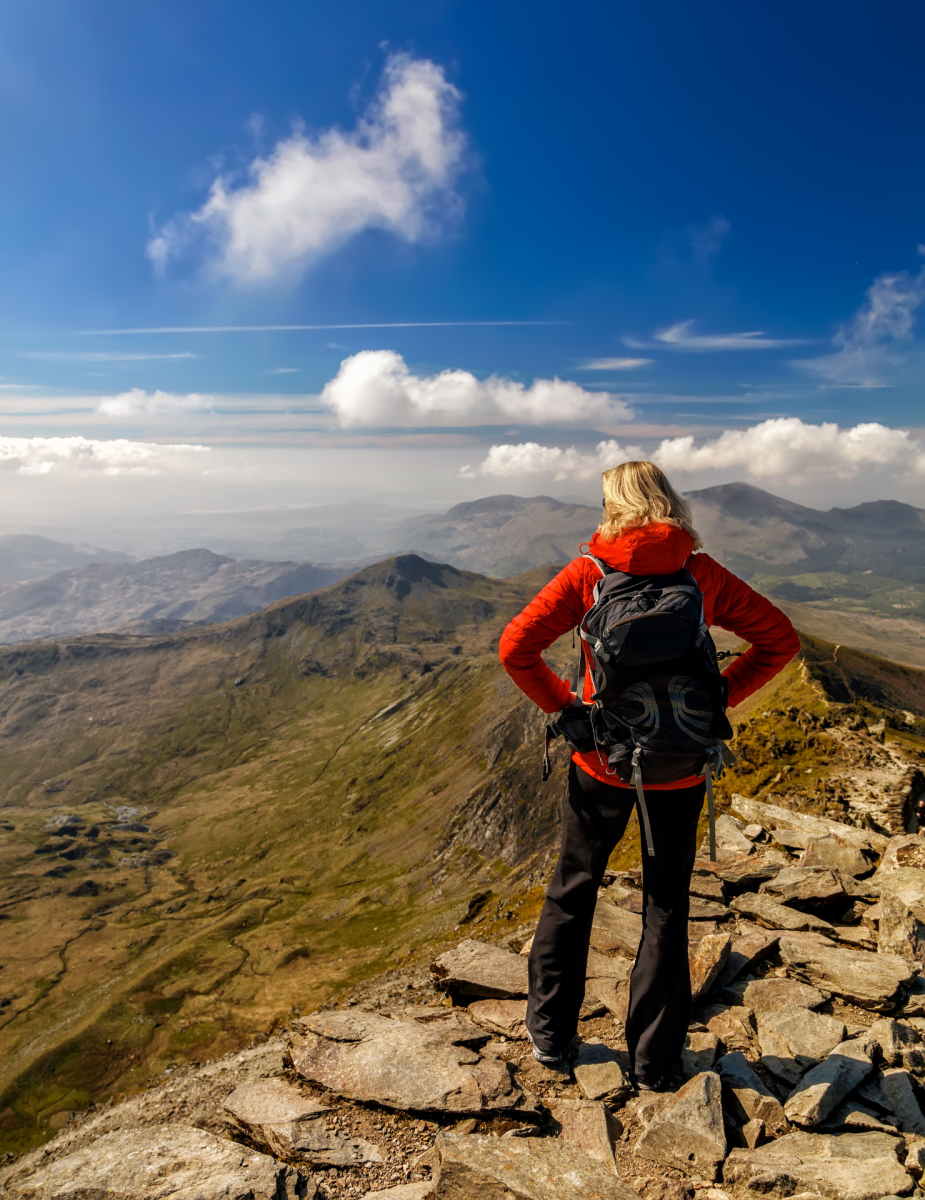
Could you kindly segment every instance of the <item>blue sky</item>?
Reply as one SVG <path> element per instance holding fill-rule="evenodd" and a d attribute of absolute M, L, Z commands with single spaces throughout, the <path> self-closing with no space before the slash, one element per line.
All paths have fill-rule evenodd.
<path fill-rule="evenodd" d="M 654 454 L 687 488 L 738 478 L 824 506 L 887 494 L 923 504 L 921 300 L 925 297 L 925 160 L 922 129 L 925 15 L 919 4 L 785 3 L 762 9 L 730 3 L 596 4 L 570 11 L 547 3 L 240 3 L 233 0 L 8 0 L 0 13 L 0 148 L 5 169 L 0 201 L 0 498 L 25 518 L 60 508 L 166 510 L 193 504 L 314 502 L 358 494 L 429 506 L 497 491 L 592 496 L 601 467 L 626 454 Z M 239 326 L 339 326 L 335 328 L 234 331 Z M 220 327 L 227 332 L 126 332 Z"/>

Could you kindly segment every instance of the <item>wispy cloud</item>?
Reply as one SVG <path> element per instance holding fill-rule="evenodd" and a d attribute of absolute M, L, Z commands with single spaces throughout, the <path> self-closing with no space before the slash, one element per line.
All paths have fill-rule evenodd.
<path fill-rule="evenodd" d="M 278 368 L 273 368 L 268 371 L 269 374 L 279 375 L 288 374 L 299 373 L 302 368 L 288 367 L 276 367 Z"/>
<path fill-rule="evenodd" d="M 207 446 L 188 444 L 164 445 L 120 439 L 96 440 L 78 436 L 66 437 L 0 437 L 0 471 L 37 476 L 58 475 L 151 476 L 169 472 L 202 470 L 210 450 Z"/>
<path fill-rule="evenodd" d="M 343 361 L 336 377 L 325 386 L 319 400 L 337 415 L 340 425 L 350 427 L 389 425 L 473 425 L 517 421 L 536 424 L 626 420 L 632 415 L 626 403 L 607 392 L 591 392 L 570 381 L 536 379 L 530 386 L 495 375 L 483 380 L 464 370 L 447 370 L 426 378 L 412 373 L 400 355 L 393 351 L 363 351 Z"/>
<path fill-rule="evenodd" d="M 379 322 L 373 323 L 301 324 L 139 327 L 106 329 L 89 329 L 76 331 L 76 336 L 160 335 L 171 334 L 294 332 L 307 331 L 439 328 L 495 327 L 522 326 L 559 326 L 568 322 L 549 320 L 489 320 L 483 321 Z M 331 348 L 338 348 L 335 343 L 330 343 Z"/>
<path fill-rule="evenodd" d="M 655 344 L 675 350 L 692 351 L 747 351 L 784 348 L 804 344 L 803 339 L 784 339 L 767 337 L 763 331 L 752 331 L 723 334 L 698 334 L 693 331 L 695 320 L 686 320 L 654 333 Z M 632 347 L 651 348 L 651 345 L 626 338 L 625 343 Z"/>
<path fill-rule="evenodd" d="M 151 238 L 146 253 L 158 269 L 185 252 L 201 234 L 211 241 L 214 270 L 242 285 L 265 284 L 303 272 L 316 260 L 364 230 L 378 227 L 412 244 L 432 235 L 462 207 L 454 186 L 464 158 L 465 139 L 458 127 L 459 91 L 446 79 L 443 69 L 431 61 L 397 53 L 387 60 L 379 95 L 351 133 L 332 128 L 313 139 L 299 129 L 279 142 L 268 156 L 251 162 L 248 182 L 238 185 L 223 175 L 214 180 L 207 201 L 198 211 L 172 219 Z"/>
<path fill-rule="evenodd" d="M 694 258 L 704 266 L 718 252 L 731 229 L 731 224 L 725 217 L 717 213 L 702 225 L 692 224 L 684 231 L 684 236 L 690 247 Z"/>
<path fill-rule="evenodd" d="M 24 351 L 21 356 L 34 360 L 70 363 L 100 363 L 111 362 L 115 363 L 157 360 L 186 360 L 198 357 L 194 352 L 159 353 L 104 351 L 99 352 L 63 351 Z"/>
<path fill-rule="evenodd" d="M 212 403 L 212 397 L 198 394 L 178 395 L 159 391 L 148 393 L 136 387 L 114 397 L 106 397 L 99 401 L 95 411 L 101 416 L 112 419 L 120 419 L 166 415 L 210 410 Z"/>
<path fill-rule="evenodd" d="M 615 370 L 619 371 L 636 369 L 653 364 L 654 360 L 646 358 L 614 357 L 612 358 L 596 358 L 581 360 L 578 365 L 578 369 L 586 371 L 608 371 Z"/>
<path fill-rule="evenodd" d="M 925 297 L 925 266 L 914 276 L 907 271 L 883 274 L 876 279 L 866 293 L 866 299 L 852 319 L 841 326 L 833 339 L 836 352 L 816 358 L 799 360 L 796 365 L 812 372 L 834 385 L 873 388 L 887 386 L 890 374 L 903 360 L 892 351 L 894 344 L 912 341 L 915 316 Z M 925 247 L 919 247 L 919 254 L 925 254 Z"/>

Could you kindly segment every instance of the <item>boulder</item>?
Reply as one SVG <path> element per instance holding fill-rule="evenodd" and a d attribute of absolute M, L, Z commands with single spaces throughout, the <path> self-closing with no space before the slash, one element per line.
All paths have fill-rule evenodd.
<path fill-rule="evenodd" d="M 614 1144 L 623 1131 L 622 1123 L 601 1103 L 566 1098 L 550 1098 L 546 1103 L 559 1127 L 559 1138 L 603 1163 L 615 1173 Z"/>
<path fill-rule="evenodd" d="M 752 1011 L 744 1006 L 713 1005 L 703 1010 L 702 1015 L 708 1029 L 719 1037 L 727 1051 L 750 1050 L 754 1046 L 756 1034 Z"/>
<path fill-rule="evenodd" d="M 874 863 L 858 846 L 849 844 L 841 837 L 831 834 L 824 837 L 813 837 L 808 843 L 799 861 L 799 866 L 823 868 L 840 872 L 842 875 L 854 877 L 864 875 L 872 870 Z"/>
<path fill-rule="evenodd" d="M 689 1079 L 705 1071 L 712 1070 L 720 1050 L 720 1038 L 712 1031 L 688 1033 L 681 1055 L 681 1071 L 685 1078 Z"/>
<path fill-rule="evenodd" d="M 746 971 L 774 950 L 778 943 L 780 937 L 768 933 L 750 922 L 740 921 L 734 934 L 730 954 L 725 967 L 720 976 L 718 983 L 721 988 Z"/>
<path fill-rule="evenodd" d="M 315 1100 L 303 1096 L 296 1086 L 282 1079 L 270 1078 L 243 1085 L 231 1093 L 223 1103 L 232 1135 L 244 1138 L 259 1149 L 287 1161 L 301 1161 L 333 1166 L 354 1166 L 369 1162 L 381 1163 L 383 1159 L 378 1147 L 368 1142 L 347 1137 L 326 1128 L 323 1116 L 329 1109 Z"/>
<path fill-rule="evenodd" d="M 703 937 L 689 956 L 692 996 L 695 1001 L 705 996 L 718 980 L 725 966 L 731 952 L 733 938 L 731 933 L 720 933 Z"/>
<path fill-rule="evenodd" d="M 734 812 L 747 823 L 756 822 L 767 828 L 801 831 L 820 837 L 833 834 L 839 837 L 848 845 L 863 849 L 874 849 L 878 854 L 884 852 L 890 839 L 871 830 L 861 829 L 820 817 L 812 816 L 775 805 L 758 802 L 734 793 L 731 805 Z"/>
<path fill-rule="evenodd" d="M 613 1169 L 560 1138 L 495 1138 L 478 1135 L 459 1135 L 443 1132 L 436 1139 L 433 1187 L 436 1200 L 499 1200 L 508 1195 L 520 1200 L 627 1200 L 639 1200 L 637 1193 L 617 1178 Z"/>
<path fill-rule="evenodd" d="M 795 976 L 863 1008 L 882 1011 L 892 1008 L 912 981 L 914 971 L 906 959 L 890 954 L 875 954 L 859 950 L 815 945 L 807 939 L 783 937 L 780 942 L 780 958 Z"/>
<path fill-rule="evenodd" d="M 454 995 L 493 998 L 512 998 L 526 996 L 528 989 L 528 965 L 523 957 L 496 946 L 471 939 L 467 939 L 435 960 L 431 970 L 436 986 Z"/>
<path fill-rule="evenodd" d="M 590 941 L 592 947 L 605 953 L 617 950 L 621 950 L 635 957 L 642 935 L 642 917 L 617 906 L 604 899 L 598 899 L 595 908 Z"/>
<path fill-rule="evenodd" d="M 721 1102 L 721 1088 L 719 1076 L 714 1072 L 708 1071 L 694 1077 L 657 1107 L 633 1149 L 636 1155 L 683 1171 L 687 1174 L 697 1173 L 709 1179 L 715 1178 L 717 1169 L 725 1157 L 727 1147 Z"/>
<path fill-rule="evenodd" d="M 874 1022 L 867 1032 L 866 1037 L 868 1045 L 875 1048 L 886 1065 L 893 1067 L 900 1067 L 915 1072 L 925 1071 L 925 1047 L 922 1043 L 920 1031 L 911 1026 L 889 1018 L 883 1018 Z"/>
<path fill-rule="evenodd" d="M 525 1024 L 527 1000 L 512 1000 L 486 999 L 473 1002 L 468 1007 L 469 1016 L 477 1024 L 491 1031 L 516 1039 L 524 1039 L 528 1037 Z"/>
<path fill-rule="evenodd" d="M 890 1068 L 880 1073 L 859 1090 L 860 1097 L 893 1118 L 901 1132 L 919 1135 L 925 1134 L 925 1117 L 922 1113 L 909 1072 L 898 1068 Z"/>
<path fill-rule="evenodd" d="M 817 1008 L 826 1001 L 826 996 L 816 988 L 786 977 L 773 977 L 764 979 L 748 981 L 740 992 L 740 1003 L 758 1014 L 775 1012 L 787 1006 L 794 1006 L 811 1009 Z"/>
<path fill-rule="evenodd" d="M 734 1149 L 726 1161 L 723 1172 L 724 1185 L 743 1189 L 736 1193 L 743 1200 L 795 1200 L 800 1193 L 837 1200 L 879 1200 L 888 1194 L 907 1195 L 912 1189 L 912 1181 L 898 1160 L 897 1153 L 902 1144 L 900 1140 L 882 1133 L 830 1135 L 793 1132 L 754 1149 Z"/>
<path fill-rule="evenodd" d="M 376 1013 L 320 1013 L 293 1022 L 289 1040 L 292 1063 L 298 1075 L 340 1095 L 390 1108 L 427 1112 L 477 1115 L 528 1107 L 526 1096 L 512 1078 L 507 1064 L 495 1058 L 484 1058 L 461 1042 L 474 1040 L 469 1030 L 454 1030 L 452 1024 L 388 1018 Z M 477 1031 L 483 1041 L 485 1032 Z"/>
<path fill-rule="evenodd" d="M 768 896 L 776 902 L 796 907 L 824 903 L 844 898 L 846 893 L 838 876 L 830 870 L 822 870 L 804 866 L 785 867 L 774 879 L 760 885 L 759 894 Z"/>
<path fill-rule="evenodd" d="M 272 1157 L 199 1129 L 177 1124 L 119 1130 L 104 1135 L 85 1147 L 35 1169 L 7 1177 L 3 1195 L 10 1200 L 89 1200 L 96 1197 L 117 1200 L 166 1200 L 173 1197 L 233 1200 L 293 1200 L 301 1194 L 299 1176 L 294 1168 L 276 1162 Z"/>
<path fill-rule="evenodd" d="M 835 1047 L 825 1060 L 807 1072 L 785 1102 L 784 1111 L 788 1121 L 806 1127 L 814 1127 L 827 1118 L 855 1088 L 859 1086 L 873 1071 L 873 1065 L 862 1043 L 855 1041 L 846 1041 Z"/>
<path fill-rule="evenodd" d="M 721 1080 L 723 1093 L 729 1112 L 742 1123 L 761 1120 L 770 1136 L 777 1137 L 786 1132 L 789 1128 L 782 1105 L 769 1089 L 742 1053 L 737 1051 L 723 1056 L 716 1065 Z"/>
<path fill-rule="evenodd" d="M 774 1074 L 792 1086 L 798 1082 L 805 1071 L 823 1059 L 844 1040 L 846 1032 L 844 1022 L 800 1007 L 789 1005 L 775 1011 L 761 1014 L 758 1018 L 758 1031 L 763 1063 Z"/>
<path fill-rule="evenodd" d="M 584 1096 L 591 1101 L 615 1102 L 623 1099 L 630 1093 L 631 1089 L 614 1052 L 602 1042 L 595 1040 L 582 1041 L 572 1066 L 575 1080 Z"/>
<path fill-rule="evenodd" d="M 752 893 L 746 893 L 731 901 L 731 907 L 734 911 L 753 918 L 769 929 L 782 930 L 833 930 L 830 923 L 812 914 L 804 913 L 776 902 L 764 895 Z"/>

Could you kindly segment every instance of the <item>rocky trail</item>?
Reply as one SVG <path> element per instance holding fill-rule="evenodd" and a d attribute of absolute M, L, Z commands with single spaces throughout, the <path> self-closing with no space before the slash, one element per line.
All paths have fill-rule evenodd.
<path fill-rule="evenodd" d="M 692 879 L 689 936 L 695 1007 L 678 1074 L 669 1092 L 632 1095 L 624 1031 L 630 971 L 641 931 L 641 872 L 609 872 L 598 897 L 575 1063 L 567 1077 L 534 1061 L 524 1027 L 530 927 L 522 927 L 493 942 L 465 936 L 424 970 L 391 970 L 310 1015 L 293 1017 L 284 1033 L 210 1064 L 169 1069 L 137 1096 L 82 1112 L 46 1145 L 0 1168 L 0 1191 L 14 1200 L 76 1200 L 92 1196 L 126 1200 L 264 1200 L 381 1197 L 385 1200 L 634 1200 L 764 1200 L 787 1197 L 862 1200 L 925 1195 L 919 1184 L 925 1168 L 925 840 L 918 833 L 885 834 L 921 791 L 921 773 L 900 770 L 868 734 L 870 775 L 856 777 L 846 822 L 736 796 L 718 823 L 718 862 L 700 852 Z M 889 803 L 882 813 L 863 801 L 873 784 Z"/>

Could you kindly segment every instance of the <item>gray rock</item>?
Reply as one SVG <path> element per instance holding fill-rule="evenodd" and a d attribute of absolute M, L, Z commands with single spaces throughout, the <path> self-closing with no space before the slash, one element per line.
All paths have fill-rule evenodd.
<path fill-rule="evenodd" d="M 434 1172 L 434 1193 L 436 1200 L 502 1200 L 506 1195 L 521 1200 L 628 1200 L 639 1200 L 637 1193 L 617 1178 L 614 1170 L 561 1139 L 545 1138 L 495 1138 L 478 1135 L 461 1136 L 442 1132 L 436 1139 L 436 1166 Z"/>
<path fill-rule="evenodd" d="M 122 1130 L 104 1135 L 87 1146 L 17 1178 L 15 1174 L 6 1180 L 4 1194 L 10 1200 L 168 1200 L 294 1200 L 301 1193 L 297 1171 L 260 1152 L 180 1123 Z"/>
<path fill-rule="evenodd" d="M 296 1073 L 338 1094 L 396 1109 L 467 1114 L 507 1111 L 525 1106 L 526 1096 L 512 1078 L 507 1064 L 495 1058 L 485 1058 L 458 1042 L 473 1040 L 469 1029 L 457 1030 L 438 1021 L 395 1020 L 373 1013 L 320 1013 L 294 1022 L 289 1036 L 290 1052 Z"/>
<path fill-rule="evenodd" d="M 918 1102 L 909 1072 L 898 1068 L 890 1068 L 880 1073 L 858 1091 L 861 1098 L 894 1118 L 901 1132 L 919 1135 L 925 1134 L 925 1120 Z"/>
<path fill-rule="evenodd" d="M 760 885 L 759 894 L 768 896 L 778 903 L 799 907 L 804 904 L 810 904 L 828 902 L 844 897 L 846 893 L 839 878 L 830 870 L 822 870 L 804 866 L 796 866 L 783 869 L 774 879 Z"/>
<path fill-rule="evenodd" d="M 597 899 L 590 938 L 591 946 L 602 952 L 621 950 L 635 957 L 642 937 L 642 916 L 618 907 L 604 899 Z"/>
<path fill-rule="evenodd" d="M 692 896 L 690 900 L 689 917 L 691 921 L 721 921 L 730 916 L 730 909 L 724 904 L 717 903 L 711 900 L 701 899 Z"/>
<path fill-rule="evenodd" d="M 862 1044 L 856 1041 L 846 1041 L 835 1047 L 825 1060 L 807 1072 L 785 1102 L 784 1109 L 787 1120 L 805 1127 L 814 1127 L 827 1118 L 855 1088 L 859 1086 L 873 1071 L 873 1065 Z"/>
<path fill-rule="evenodd" d="M 891 1124 L 877 1116 L 873 1109 L 861 1104 L 855 1097 L 850 1097 L 828 1117 L 821 1127 L 826 1132 L 839 1130 L 847 1132 L 876 1131 L 896 1134 L 895 1123 Z"/>
<path fill-rule="evenodd" d="M 761 1120 L 770 1136 L 777 1137 L 788 1131 L 789 1127 L 783 1107 L 741 1052 L 735 1052 L 722 1056 L 716 1067 L 721 1079 L 724 1099 L 731 1114 L 743 1123 L 755 1120 Z"/>
<path fill-rule="evenodd" d="M 905 1161 L 905 1166 L 907 1170 L 916 1180 L 920 1180 L 925 1172 L 925 1138 L 913 1137 L 905 1138 L 907 1154 Z"/>
<path fill-rule="evenodd" d="M 719 933 L 703 937 L 689 956 L 692 995 L 694 1002 L 706 995 L 718 980 L 725 966 L 731 952 L 733 938 L 731 933 Z"/>
<path fill-rule="evenodd" d="M 747 1147 L 754 1149 L 755 1147 L 764 1143 L 767 1139 L 767 1133 L 764 1122 L 759 1119 L 755 1119 L 745 1123 L 741 1128 L 741 1133 Z"/>
<path fill-rule="evenodd" d="M 628 978 L 624 980 L 610 977 L 589 979 L 585 982 L 609 1012 L 621 1023 L 625 1023 L 628 1009 L 629 989 Z"/>
<path fill-rule="evenodd" d="M 826 996 L 816 988 L 786 977 L 780 977 L 749 981 L 742 990 L 740 1003 L 753 1010 L 756 1014 L 776 1012 L 787 1006 L 794 1006 L 811 1009 L 817 1008 L 825 1002 Z"/>
<path fill-rule="evenodd" d="M 584 1096 L 590 1101 L 618 1101 L 626 1097 L 631 1089 L 614 1052 L 603 1043 L 595 1040 L 587 1040 L 580 1045 L 573 1067 L 575 1080 Z"/>
<path fill-rule="evenodd" d="M 752 1011 L 744 1006 L 713 1005 L 703 1010 L 702 1015 L 708 1029 L 719 1037 L 727 1051 L 750 1050 L 755 1045 L 756 1033 Z"/>
<path fill-rule="evenodd" d="M 471 1018 L 477 1024 L 497 1033 L 517 1039 L 523 1039 L 527 1037 L 525 1022 L 527 1004 L 526 1000 L 512 1000 L 486 999 L 473 1002 L 468 1007 L 468 1012 Z"/>
<path fill-rule="evenodd" d="M 721 1102 L 721 1088 L 719 1076 L 714 1072 L 705 1072 L 690 1080 L 656 1109 L 634 1149 L 636 1155 L 683 1171 L 687 1174 L 696 1173 L 711 1179 L 715 1178 L 717 1169 L 725 1157 L 727 1147 Z"/>
<path fill-rule="evenodd" d="M 898 954 L 916 963 L 925 963 L 925 871 L 907 867 L 896 867 L 881 878 L 881 890 L 878 908 L 878 947 L 882 952 Z"/>
<path fill-rule="evenodd" d="M 744 823 L 725 813 L 717 818 L 715 824 L 717 857 L 721 858 L 752 853 L 755 849 L 752 839 L 746 837 L 742 831 L 744 827 Z M 706 834 L 700 848 L 700 852 L 705 855 L 709 850 L 709 835 Z"/>
<path fill-rule="evenodd" d="M 722 882 L 708 870 L 694 868 L 689 889 L 691 896 L 715 902 L 726 907 L 726 891 Z"/>
<path fill-rule="evenodd" d="M 863 830 L 824 818 L 812 816 L 775 805 L 762 803 L 734 793 L 731 806 L 734 812 L 747 823 L 756 822 L 767 828 L 789 829 L 806 832 L 819 837 L 835 834 L 848 845 L 864 849 L 872 849 L 879 853 L 885 851 L 890 839 L 885 836 L 869 830 Z"/>
<path fill-rule="evenodd" d="M 436 985 L 453 994 L 464 996 L 478 996 L 490 998 L 513 998 L 527 995 L 528 986 L 528 965 L 524 958 L 496 946 L 469 939 L 436 959 L 431 968 Z"/>
<path fill-rule="evenodd" d="M 881 860 L 875 878 L 879 878 L 899 868 L 925 868 L 925 839 L 920 832 L 915 834 L 901 834 L 891 838 L 883 850 Z"/>
<path fill-rule="evenodd" d="M 824 1058 L 844 1040 L 846 1031 L 842 1021 L 795 1006 L 786 1006 L 776 1011 L 762 1014 L 758 1017 L 758 1031 L 764 1067 L 793 1087 L 807 1070 Z"/>
<path fill-rule="evenodd" d="M 734 935 L 730 954 L 725 967 L 719 978 L 718 986 L 722 987 L 748 970 L 756 963 L 772 952 L 779 942 L 779 935 L 772 935 L 747 921 L 740 921 Z"/>
<path fill-rule="evenodd" d="M 925 1046 L 922 1042 L 919 1030 L 911 1026 L 889 1018 L 883 1018 L 874 1022 L 867 1032 L 866 1039 L 870 1047 L 875 1047 L 883 1061 L 890 1067 L 900 1067 L 913 1072 L 925 1071 Z"/>
<path fill-rule="evenodd" d="M 920 975 L 916 975 L 907 987 L 905 995 L 900 1006 L 895 1010 L 898 1017 L 903 1020 L 913 1021 L 925 1018 L 925 978 Z"/>
<path fill-rule="evenodd" d="M 601 1162 L 615 1173 L 614 1144 L 623 1131 L 622 1123 L 601 1103 L 565 1098 L 550 1098 L 546 1103 L 560 1128 L 558 1135 L 562 1140 Z"/>
<path fill-rule="evenodd" d="M 826 868 L 839 872 L 845 876 L 860 876 L 870 872 L 874 864 L 864 851 L 855 845 L 848 844 L 843 838 L 836 835 L 829 835 L 824 837 L 811 839 L 799 860 L 799 866 Z"/>
<path fill-rule="evenodd" d="M 730 906 L 734 911 L 753 918 L 770 929 L 781 930 L 832 930 L 831 924 L 823 919 L 774 902 L 768 896 L 752 893 L 747 893 L 734 899 Z"/>
<path fill-rule="evenodd" d="M 879 1010 L 891 1009 L 912 981 L 913 973 L 911 966 L 904 958 L 890 954 L 875 954 L 859 950 L 819 946 L 804 938 L 782 937 L 779 948 L 782 960 L 793 975 L 866 1009 Z"/>
<path fill-rule="evenodd" d="M 773 842 L 791 851 L 804 850 L 813 835 L 805 831 L 775 828 L 770 830 L 770 836 Z"/>
<path fill-rule="evenodd" d="M 685 1078 L 689 1079 L 703 1072 L 713 1069 L 715 1062 L 720 1050 L 720 1038 L 710 1030 L 705 1032 L 693 1032 L 688 1034 L 681 1055 L 681 1071 Z"/>
<path fill-rule="evenodd" d="M 798 1193 L 835 1200 L 879 1200 L 889 1193 L 907 1195 L 913 1184 L 898 1160 L 899 1139 L 880 1133 L 829 1135 L 794 1132 L 751 1150 L 735 1149 L 724 1164 L 723 1181 L 726 1186 L 742 1189 L 741 1200 L 797 1200 Z"/>

